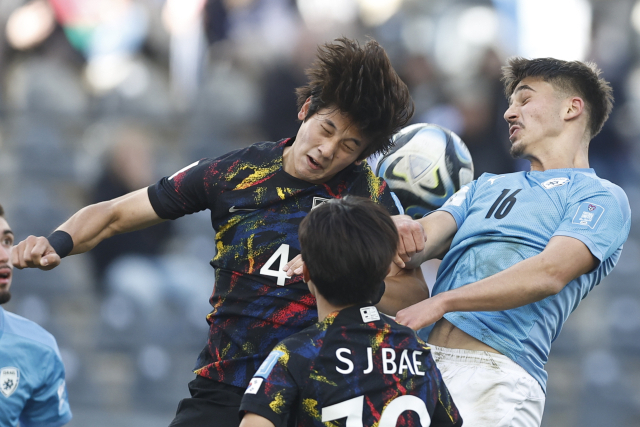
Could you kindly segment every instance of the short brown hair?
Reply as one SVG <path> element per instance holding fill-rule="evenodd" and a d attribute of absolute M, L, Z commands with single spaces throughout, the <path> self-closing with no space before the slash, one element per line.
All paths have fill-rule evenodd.
<path fill-rule="evenodd" d="M 1 204 L 0 205 L 0 217 L 4 217 L 4 215 L 5 213 L 3 208 Z"/>
<path fill-rule="evenodd" d="M 600 77 L 601 71 L 594 62 L 567 61 L 551 58 L 526 59 L 521 57 L 513 57 L 508 60 L 508 65 L 503 68 L 503 80 L 506 97 L 510 98 L 519 83 L 527 77 L 538 77 L 551 84 L 560 91 L 581 97 L 585 102 L 588 114 L 588 128 L 591 138 L 595 137 L 600 131 L 608 118 L 613 106 L 613 98 L 612 89 L 608 82 Z"/>
<path fill-rule="evenodd" d="M 389 214 L 385 209 L 368 199 L 350 196 L 340 199 L 333 199 L 312 210 L 301 222 L 298 233 L 301 246 L 301 254 L 311 278 L 319 293 L 331 303 L 337 305 L 377 303 L 383 289 L 383 282 L 396 251 L 398 242 L 398 232 Z"/>
<path fill-rule="evenodd" d="M 370 143 L 359 158 L 363 159 L 375 153 L 388 151 L 391 145 L 390 137 L 408 123 L 414 112 L 414 105 L 407 87 L 394 70 L 384 49 L 374 40 L 369 40 L 363 47 L 356 41 L 345 38 L 341 38 L 318 47 L 317 59 L 306 72 L 309 79 L 308 85 L 296 89 L 298 108 L 302 108 L 307 99 L 312 99 L 305 121 L 323 108 L 334 108 L 347 115 L 352 122 Z"/>

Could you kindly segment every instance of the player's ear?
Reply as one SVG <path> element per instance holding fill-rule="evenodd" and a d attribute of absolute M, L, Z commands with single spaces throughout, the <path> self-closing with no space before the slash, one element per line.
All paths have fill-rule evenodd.
<path fill-rule="evenodd" d="M 572 97 L 568 99 L 568 103 L 567 107 L 565 111 L 565 120 L 571 120 L 576 118 L 580 116 L 583 112 L 585 107 L 584 105 L 584 101 L 582 98 L 575 96 L 577 97 Z"/>
<path fill-rule="evenodd" d="M 303 280 L 306 284 L 307 283 L 311 280 L 310 275 L 305 263 L 303 262 L 302 266 L 303 270 L 302 272 L 303 276 Z"/>
<path fill-rule="evenodd" d="M 308 97 L 298 113 L 298 119 L 304 122 L 307 117 L 309 110 L 311 101 L 311 97 Z"/>

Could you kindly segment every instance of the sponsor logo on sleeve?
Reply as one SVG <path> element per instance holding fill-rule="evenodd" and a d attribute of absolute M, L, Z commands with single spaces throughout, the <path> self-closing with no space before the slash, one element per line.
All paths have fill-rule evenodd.
<path fill-rule="evenodd" d="M 257 394 L 264 380 L 263 378 L 252 378 L 245 392 L 245 394 Z"/>
<path fill-rule="evenodd" d="M 0 369 L 0 392 L 6 397 L 11 396 L 15 391 L 17 389 L 20 378 L 20 372 L 18 368 L 14 367 L 5 367 Z"/>
<path fill-rule="evenodd" d="M 380 320 L 380 316 L 378 311 L 375 306 L 371 306 L 369 307 L 364 307 L 360 308 L 360 311 L 363 322 L 366 323 L 374 321 Z"/>
<path fill-rule="evenodd" d="M 466 199 L 467 191 L 468 193 L 470 187 L 467 186 L 463 187 L 457 192 L 452 196 L 444 203 L 443 207 L 451 205 L 454 206 L 461 206 L 465 199 Z"/>
<path fill-rule="evenodd" d="M 285 354 L 283 351 L 273 350 L 268 356 L 261 365 L 255 375 L 257 377 L 267 378 L 268 376 L 279 359 L 279 358 Z"/>
<path fill-rule="evenodd" d="M 562 177 L 560 178 L 553 178 L 546 181 L 541 184 L 542 187 L 548 190 L 549 189 L 562 186 L 566 184 L 570 181 L 569 178 Z"/>
<path fill-rule="evenodd" d="M 594 229 L 601 217 L 605 210 L 602 206 L 595 204 L 587 202 L 583 202 L 579 207 L 572 221 L 573 225 L 574 224 L 591 227 L 589 228 Z"/>

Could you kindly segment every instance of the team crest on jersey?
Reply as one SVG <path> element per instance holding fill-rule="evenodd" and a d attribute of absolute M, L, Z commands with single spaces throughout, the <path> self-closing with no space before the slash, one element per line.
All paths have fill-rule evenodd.
<path fill-rule="evenodd" d="M 18 368 L 12 367 L 5 367 L 0 370 L 0 391 L 5 397 L 9 397 L 14 393 L 17 388 L 19 382 L 20 376 L 20 372 Z"/>
<path fill-rule="evenodd" d="M 561 178 L 553 178 L 548 180 L 541 184 L 543 188 L 548 189 L 565 185 L 566 184 L 570 181 L 569 178 L 565 178 L 563 177 Z"/>
<path fill-rule="evenodd" d="M 324 198 L 318 197 L 313 197 L 312 210 L 321 205 L 331 200 L 331 199 Z"/>
<path fill-rule="evenodd" d="M 579 207 L 572 221 L 573 224 L 576 224 L 590 227 L 592 230 L 596 226 L 599 220 L 604 212 L 604 208 L 602 206 L 587 202 L 583 202 Z"/>

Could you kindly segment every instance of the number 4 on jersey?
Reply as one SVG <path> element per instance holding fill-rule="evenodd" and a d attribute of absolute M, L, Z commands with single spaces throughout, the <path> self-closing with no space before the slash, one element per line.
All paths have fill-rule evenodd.
<path fill-rule="evenodd" d="M 276 251 L 267 261 L 260 270 L 260 274 L 268 276 L 277 277 L 277 286 L 285 286 L 285 280 L 291 278 L 282 270 L 288 261 L 289 257 L 289 244 L 282 244 Z M 270 268 L 279 259 L 279 263 L 277 268 L 273 269 Z"/>

